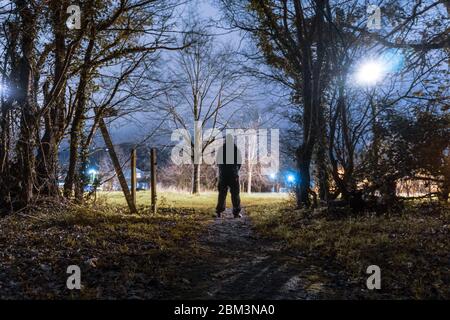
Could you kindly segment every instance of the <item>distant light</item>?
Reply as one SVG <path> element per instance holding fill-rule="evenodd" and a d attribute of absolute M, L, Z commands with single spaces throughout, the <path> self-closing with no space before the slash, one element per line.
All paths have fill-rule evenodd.
<path fill-rule="evenodd" d="M 295 182 L 295 176 L 291 174 L 290 173 L 287 177 L 287 181 L 291 183 Z"/>
<path fill-rule="evenodd" d="M 89 173 L 87 174 L 94 175 L 98 174 L 98 171 L 94 169 L 91 169 L 87 172 Z"/>
<path fill-rule="evenodd" d="M 380 81 L 383 77 L 385 73 L 385 68 L 382 62 L 375 60 L 371 60 L 365 62 L 360 65 L 356 74 L 356 79 L 359 84 L 366 85 L 373 85 Z"/>
<path fill-rule="evenodd" d="M 271 179 L 275 179 L 276 178 L 276 174 L 275 173 L 271 173 L 270 176 Z"/>

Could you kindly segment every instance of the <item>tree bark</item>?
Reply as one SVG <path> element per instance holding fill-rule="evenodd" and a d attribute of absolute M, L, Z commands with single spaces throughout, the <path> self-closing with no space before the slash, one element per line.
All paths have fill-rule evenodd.
<path fill-rule="evenodd" d="M 34 191 L 35 171 L 35 151 L 37 131 L 36 110 L 33 97 L 34 61 L 34 56 L 33 52 L 36 32 L 36 19 L 35 15 L 29 7 L 26 1 L 20 1 L 16 1 L 21 20 L 22 37 L 20 45 L 22 53 L 19 64 L 19 72 L 17 102 L 21 113 L 20 120 L 20 129 L 19 138 L 17 144 L 17 160 L 18 164 L 15 174 L 15 183 L 18 189 L 17 205 L 15 209 L 23 208 L 30 204 L 33 198 Z"/>
<path fill-rule="evenodd" d="M 327 138 L 325 124 L 325 119 L 323 113 L 323 109 L 324 108 L 320 107 L 321 111 L 319 111 L 318 123 L 317 125 L 319 129 L 318 133 L 319 137 L 317 145 L 316 156 L 316 161 L 318 173 L 318 178 L 319 196 L 320 200 L 325 201 L 327 204 L 329 200 L 329 188 L 330 190 L 328 169 L 326 155 L 327 142 Z"/>
<path fill-rule="evenodd" d="M 252 193 L 252 176 L 253 166 L 250 162 L 250 159 L 248 159 L 247 172 L 247 193 L 250 194 Z"/>
<path fill-rule="evenodd" d="M 150 159 L 151 163 L 150 167 L 151 169 L 151 202 L 152 212 L 155 213 L 157 212 L 157 189 L 156 191 L 157 185 L 157 160 L 156 149 L 152 147 L 150 156 L 151 155 Z"/>
<path fill-rule="evenodd" d="M 94 40 L 91 39 L 85 54 L 83 67 L 81 71 L 79 84 L 76 97 L 77 104 L 70 132 L 70 149 L 69 166 L 64 185 L 64 196 L 68 198 L 72 193 L 75 180 L 76 170 L 78 163 L 78 159 L 81 130 L 82 130 L 84 123 L 84 116 L 86 107 L 87 93 L 86 93 L 90 75 L 91 67 L 90 68 L 91 57 L 94 46 Z"/>
<path fill-rule="evenodd" d="M 200 192 L 200 164 L 194 164 L 193 167 L 192 192 L 194 194 L 199 194 Z"/>
<path fill-rule="evenodd" d="M 41 186 L 41 192 L 48 196 L 59 196 L 58 179 L 58 148 L 64 133 L 65 117 L 65 105 L 64 90 L 60 90 L 58 94 L 59 95 L 49 107 L 47 111 L 44 115 L 44 122 L 45 128 L 38 153 L 37 170 L 38 185 Z M 65 23 L 65 12 L 67 1 L 53 1 L 50 6 L 52 13 L 52 20 L 53 32 L 55 37 L 54 44 L 54 53 L 55 57 L 54 72 L 54 87 L 56 87 L 58 82 L 64 77 L 64 63 L 66 51 L 65 40 L 65 32 L 66 28 Z M 46 88 L 44 94 L 48 96 L 48 88 Z"/>
<path fill-rule="evenodd" d="M 297 196 L 297 207 L 306 207 L 310 206 L 311 202 L 309 196 L 310 184 L 311 180 L 310 173 L 311 157 L 311 153 L 306 150 L 306 152 L 303 151 L 304 147 L 304 146 L 298 148 L 296 152 L 296 158 L 297 166 L 299 174 L 299 178 L 297 180 L 296 192 Z"/>

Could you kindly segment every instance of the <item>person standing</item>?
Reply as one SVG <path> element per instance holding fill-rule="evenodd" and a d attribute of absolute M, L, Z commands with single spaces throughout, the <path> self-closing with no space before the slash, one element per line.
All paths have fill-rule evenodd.
<path fill-rule="evenodd" d="M 218 188 L 218 200 L 216 210 L 217 217 L 220 218 L 222 214 L 225 210 L 225 206 L 228 189 L 230 190 L 233 209 L 233 215 L 236 219 L 242 217 L 241 213 L 240 198 L 240 193 L 239 172 L 242 162 L 242 157 L 240 152 L 234 141 L 233 135 L 227 133 L 225 142 L 219 149 L 217 155 L 217 163 L 219 171 Z"/>

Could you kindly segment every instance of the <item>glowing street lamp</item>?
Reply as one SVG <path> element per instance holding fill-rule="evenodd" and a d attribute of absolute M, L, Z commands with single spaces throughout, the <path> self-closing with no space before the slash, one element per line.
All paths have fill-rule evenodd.
<path fill-rule="evenodd" d="M 296 175 L 292 173 L 287 173 L 286 178 L 285 176 L 286 181 L 285 186 L 288 188 L 293 188 L 295 186 L 296 180 Z"/>
<path fill-rule="evenodd" d="M 91 177 L 92 180 L 91 180 L 93 184 L 95 182 L 96 176 L 97 176 L 99 172 L 98 171 L 94 169 L 90 169 L 88 172 L 88 173 Z"/>
<path fill-rule="evenodd" d="M 385 68 L 384 64 L 380 61 L 374 60 L 370 60 L 362 63 L 359 67 L 356 74 L 356 80 L 359 84 L 366 85 L 373 85 L 380 81 L 383 77 L 385 73 Z"/>
<path fill-rule="evenodd" d="M 276 189 L 277 181 L 277 174 L 275 173 L 271 173 L 269 176 L 273 183 L 272 188 L 272 192 L 275 192 L 277 188 Z"/>

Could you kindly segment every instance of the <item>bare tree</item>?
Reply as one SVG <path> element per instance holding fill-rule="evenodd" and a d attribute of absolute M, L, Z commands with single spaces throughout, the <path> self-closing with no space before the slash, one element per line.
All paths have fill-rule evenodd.
<path fill-rule="evenodd" d="M 0 39 L 3 50 L 2 82 L 0 152 L 1 166 L 1 207 L 7 210 L 22 209 L 42 197 L 55 197 L 60 194 L 57 186 L 59 165 L 58 154 L 61 142 L 69 134 L 70 154 L 69 168 L 65 186 L 65 195 L 71 197 L 74 183 L 83 176 L 84 153 L 92 140 L 92 136 L 104 110 L 112 111 L 126 95 L 119 89 L 145 58 L 160 50 L 179 49 L 174 45 L 172 14 L 177 4 L 171 1 L 137 1 L 121 0 L 106 6 L 104 2 L 85 1 L 80 4 L 81 13 L 81 28 L 71 30 L 66 27 L 68 1 L 24 1 L 18 0 L 2 5 L 0 16 L 2 26 Z M 86 130 L 86 123 L 93 113 L 95 105 L 92 99 L 99 78 L 104 76 L 100 73 L 107 68 L 113 68 L 122 72 L 113 86 L 106 104 L 102 103 L 91 130 Z"/>
<path fill-rule="evenodd" d="M 177 53 L 174 63 L 171 69 L 168 82 L 172 84 L 169 88 L 162 103 L 164 108 L 168 113 L 172 121 L 173 127 L 198 132 L 197 129 L 203 128 L 223 130 L 233 116 L 238 102 L 243 96 L 248 85 L 244 84 L 236 67 L 236 63 L 233 59 L 233 51 L 228 47 L 215 41 L 213 37 L 207 34 L 206 28 L 202 27 L 190 34 L 187 40 L 193 44 L 184 50 Z M 195 148 L 198 148 L 201 157 L 205 149 L 216 140 L 216 135 L 212 134 L 203 138 L 200 146 L 195 146 L 196 139 L 191 139 L 191 156 L 193 168 L 192 173 L 192 193 L 196 194 L 200 192 L 200 179 L 201 165 L 199 159 L 195 159 Z M 194 128 L 195 124 L 199 128 Z"/>
<path fill-rule="evenodd" d="M 292 90 L 300 110 L 300 120 L 302 128 L 302 136 L 295 153 L 300 177 L 297 188 L 297 201 L 299 206 L 309 205 L 310 181 L 311 183 L 310 169 L 314 148 L 321 133 L 320 129 L 324 121 L 322 97 L 326 87 L 326 77 L 324 73 L 327 61 L 326 56 L 326 40 L 331 28 L 331 24 L 327 22 L 327 7 L 329 2 L 325 0 L 312 1 L 311 5 L 306 5 L 300 1 L 251 1 L 250 5 L 245 5 L 237 1 L 224 0 L 224 6 L 228 17 L 234 26 L 251 33 L 263 55 L 266 62 L 275 69 L 282 71 L 281 82 L 287 84 Z"/>
<path fill-rule="evenodd" d="M 84 51 L 83 63 L 77 71 L 80 75 L 74 100 L 74 110 L 70 133 L 70 161 L 64 187 L 64 194 L 69 197 L 72 192 L 74 183 L 78 180 L 78 186 L 83 172 L 83 161 L 77 161 L 81 152 L 81 156 L 91 141 L 82 141 L 84 147 L 79 151 L 79 146 L 82 135 L 88 108 L 88 99 L 93 93 L 93 80 L 100 75 L 100 69 L 107 67 L 117 67 L 121 69 L 122 74 L 117 77 L 116 83 L 112 87 L 111 98 L 105 100 L 109 103 L 113 102 L 120 86 L 149 54 L 161 49 L 174 50 L 179 49 L 174 44 L 174 39 L 166 33 L 170 28 L 170 17 L 173 6 L 172 2 L 160 3 L 151 1 L 135 2 L 122 1 L 116 7 L 106 9 L 112 14 L 103 19 L 91 21 L 87 26 L 90 36 Z M 97 125 L 102 116 L 102 110 L 113 107 L 103 103 L 102 107 L 98 108 L 93 128 Z M 153 21 L 153 25 L 149 26 L 148 21 Z M 126 56 L 127 60 L 120 60 Z M 104 42 L 106 36 L 108 41 Z"/>

